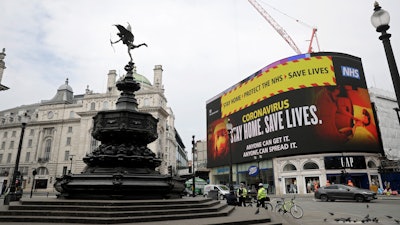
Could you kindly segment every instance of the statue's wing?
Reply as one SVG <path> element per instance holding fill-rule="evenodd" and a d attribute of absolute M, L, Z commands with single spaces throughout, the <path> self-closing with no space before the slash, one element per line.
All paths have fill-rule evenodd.
<path fill-rule="evenodd" d="M 131 24 L 130 26 L 129 22 L 126 28 L 128 31 L 132 33 Z"/>
<path fill-rule="evenodd" d="M 121 25 L 117 25 L 119 24 L 115 25 L 122 35 L 128 39 L 133 40 L 133 34 L 123 26 Z"/>

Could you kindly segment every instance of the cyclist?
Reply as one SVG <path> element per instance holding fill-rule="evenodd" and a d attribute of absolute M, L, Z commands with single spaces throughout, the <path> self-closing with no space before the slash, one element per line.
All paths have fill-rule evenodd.
<path fill-rule="evenodd" d="M 264 208 L 265 208 L 265 202 L 267 199 L 267 191 L 265 189 L 263 184 L 261 183 L 259 183 L 259 188 L 257 194 L 257 207 L 261 206 L 260 205 Z"/>

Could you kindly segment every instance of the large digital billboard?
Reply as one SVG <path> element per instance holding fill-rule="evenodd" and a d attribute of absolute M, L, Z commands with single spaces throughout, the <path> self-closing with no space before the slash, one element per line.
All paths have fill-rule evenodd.
<path fill-rule="evenodd" d="M 252 161 L 255 156 L 261 155 L 265 158 L 316 153 L 339 152 L 367 152 L 378 153 L 382 151 L 368 91 L 360 58 L 341 53 L 322 52 L 318 53 L 303 54 L 283 59 L 269 65 L 218 95 L 207 101 L 207 135 L 208 167 L 215 167 L 229 164 L 229 153 L 232 148 L 232 159 L 233 163 Z M 229 118 L 233 126 L 231 139 L 229 137 L 226 125 Z"/>

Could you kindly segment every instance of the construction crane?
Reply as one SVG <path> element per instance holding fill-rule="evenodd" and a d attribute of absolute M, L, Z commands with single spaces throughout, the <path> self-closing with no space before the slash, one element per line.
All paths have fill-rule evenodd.
<path fill-rule="evenodd" d="M 290 36 L 267 12 L 256 0 L 248 0 L 251 5 L 264 17 L 267 21 L 281 36 L 290 46 L 297 54 L 301 54 L 300 50 Z M 318 39 L 317 41 L 316 33 L 317 29 L 315 28 L 311 28 L 313 29 L 309 47 L 308 49 L 308 53 L 312 53 L 312 43 L 315 37 L 319 49 Z M 309 25 L 302 23 L 303 24 L 307 26 Z M 298 20 L 295 21 L 299 22 Z"/>

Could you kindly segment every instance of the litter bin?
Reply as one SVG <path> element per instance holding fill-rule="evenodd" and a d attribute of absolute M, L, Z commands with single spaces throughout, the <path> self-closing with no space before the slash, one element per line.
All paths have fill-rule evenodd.
<path fill-rule="evenodd" d="M 214 200 L 218 200 L 218 190 L 210 190 L 208 194 L 208 198 L 210 198 Z"/>

